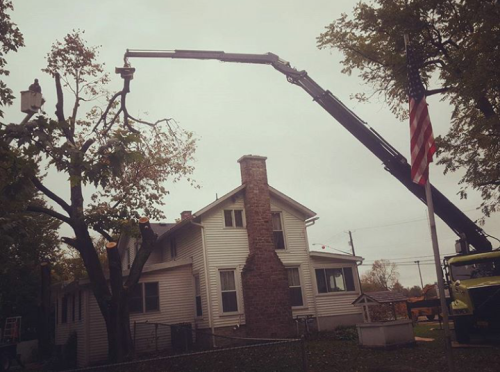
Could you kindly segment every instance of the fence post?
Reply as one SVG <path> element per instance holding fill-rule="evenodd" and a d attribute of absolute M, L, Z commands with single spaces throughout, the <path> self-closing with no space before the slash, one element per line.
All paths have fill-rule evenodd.
<path fill-rule="evenodd" d="M 302 336 L 300 342 L 301 346 L 302 362 L 302 370 L 303 372 L 307 372 L 308 368 L 307 358 L 306 353 L 305 344 L 305 340 L 304 336 Z"/>

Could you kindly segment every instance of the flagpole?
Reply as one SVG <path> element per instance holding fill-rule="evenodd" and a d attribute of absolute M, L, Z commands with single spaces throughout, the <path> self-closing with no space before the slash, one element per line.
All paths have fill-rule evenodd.
<path fill-rule="evenodd" d="M 450 372 L 454 372 L 455 370 L 454 362 L 452 354 L 451 340 L 451 336 L 449 324 L 448 308 L 446 302 L 443 274 L 441 264 L 435 219 L 433 202 L 430 182 L 428 176 L 425 186 L 425 190 L 431 234 L 432 244 L 434 255 L 435 266 L 438 284 L 438 289 L 440 300 L 440 305 L 443 316 L 443 320 L 445 337 L 445 352 L 448 364 L 448 368 Z"/>

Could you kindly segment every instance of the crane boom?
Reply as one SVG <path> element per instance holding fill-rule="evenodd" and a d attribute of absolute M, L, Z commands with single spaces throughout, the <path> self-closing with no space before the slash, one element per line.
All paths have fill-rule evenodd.
<path fill-rule="evenodd" d="M 292 67 L 289 62 L 283 60 L 273 53 L 260 54 L 227 53 L 220 51 L 207 51 L 185 50 L 163 51 L 127 50 L 124 57 L 127 64 L 128 58 L 160 58 L 183 59 L 217 60 L 227 62 L 270 65 L 280 72 L 284 74 L 289 82 L 299 86 L 303 89 L 322 107 L 377 157 L 382 161 L 386 170 L 396 178 L 411 192 L 426 205 L 425 191 L 423 187 L 411 181 L 411 168 L 404 156 L 400 153 L 372 128 L 347 107 L 329 91 L 325 90 L 309 77 L 306 71 L 300 71 Z M 470 244 L 479 252 L 491 251 L 492 246 L 483 230 L 472 221 L 431 184 L 435 213 L 461 238 L 465 237 Z"/>

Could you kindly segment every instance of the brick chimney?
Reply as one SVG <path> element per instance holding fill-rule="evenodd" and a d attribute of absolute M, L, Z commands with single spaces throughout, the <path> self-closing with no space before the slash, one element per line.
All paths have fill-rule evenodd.
<path fill-rule="evenodd" d="M 271 215 L 270 196 L 267 180 L 266 157 L 250 155 L 246 155 L 238 159 L 241 169 L 242 183 L 246 185 L 244 202 L 245 206 L 246 222 L 249 244 L 249 253 L 242 274 L 242 284 L 243 288 L 247 334 L 252 337 L 286 337 L 291 335 L 293 331 L 293 321 L 291 308 L 287 273 L 285 268 L 275 251 Z"/>
<path fill-rule="evenodd" d="M 181 221 L 188 219 L 191 219 L 192 217 L 192 211 L 184 211 L 182 212 L 181 213 Z"/>

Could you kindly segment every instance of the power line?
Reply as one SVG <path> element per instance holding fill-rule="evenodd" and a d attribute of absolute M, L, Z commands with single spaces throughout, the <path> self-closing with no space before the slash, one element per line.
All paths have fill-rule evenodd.
<path fill-rule="evenodd" d="M 352 229 L 352 231 L 357 231 L 373 229 L 380 228 L 388 227 L 406 224 L 410 223 L 423 221 L 427 221 L 427 217 L 423 217 L 425 218 L 415 218 L 403 221 L 396 222 L 380 225 L 368 226 Z M 474 209 L 469 209 L 462 212 L 467 212 L 479 210 L 476 208 L 472 208 Z"/>

